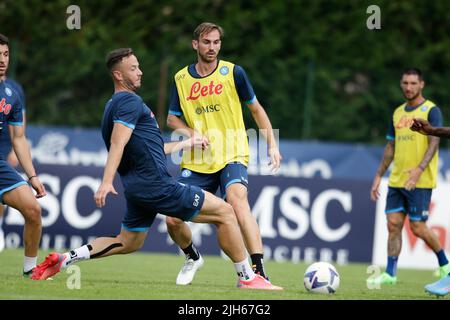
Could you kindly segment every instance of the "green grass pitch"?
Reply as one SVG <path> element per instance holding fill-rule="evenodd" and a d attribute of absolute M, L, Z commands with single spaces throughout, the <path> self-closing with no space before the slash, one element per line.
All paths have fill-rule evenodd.
<path fill-rule="evenodd" d="M 80 275 L 80 289 L 73 288 L 76 283 L 74 279 L 75 273 L 70 274 L 64 271 L 54 277 L 53 281 L 34 281 L 22 277 L 21 273 L 23 254 L 21 249 L 8 249 L 0 253 L 0 299 L 12 299 L 16 300 L 31 299 L 116 299 L 189 300 L 311 300 L 316 299 L 339 300 L 354 300 L 437 299 L 424 292 L 424 285 L 435 281 L 431 271 L 399 269 L 398 274 L 398 285 L 369 290 L 364 283 L 368 276 L 366 264 L 352 264 L 337 267 L 341 277 L 341 285 L 335 295 L 318 295 L 307 293 L 303 286 L 302 278 L 307 265 L 302 264 L 266 262 L 266 268 L 273 283 L 284 287 L 283 292 L 240 290 L 235 287 L 237 280 L 232 263 L 216 256 L 205 256 L 205 265 L 199 270 L 193 283 L 188 286 L 175 286 L 176 276 L 183 262 L 183 257 L 169 254 L 145 253 L 137 253 L 126 255 L 120 255 L 78 263 Z M 39 263 L 43 260 L 47 252 L 40 252 Z"/>

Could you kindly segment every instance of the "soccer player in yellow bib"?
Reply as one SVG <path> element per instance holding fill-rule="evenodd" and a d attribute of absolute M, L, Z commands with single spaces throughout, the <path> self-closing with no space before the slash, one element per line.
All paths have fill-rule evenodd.
<path fill-rule="evenodd" d="M 396 269 L 402 243 L 402 230 L 406 216 L 408 215 L 412 232 L 424 241 L 436 254 L 440 268 L 440 276 L 445 277 L 450 271 L 450 265 L 436 235 L 427 227 L 426 222 L 428 218 L 432 189 L 436 187 L 438 156 L 439 138 L 432 136 L 428 137 L 410 130 L 414 118 L 421 118 L 426 119 L 435 126 L 442 126 L 442 115 L 439 108 L 432 102 L 423 97 L 422 92 L 425 85 L 421 71 L 415 67 L 404 71 L 400 83 L 406 102 L 395 109 L 387 136 L 388 140 L 381 163 L 376 173 L 371 190 L 371 200 L 376 201 L 380 195 L 378 191 L 381 178 L 393 160 L 393 167 L 389 179 L 385 213 L 387 218 L 388 235 L 388 255 L 386 271 L 377 277 L 368 279 L 370 285 L 393 284 L 397 283 Z"/>
<path fill-rule="evenodd" d="M 268 280 L 263 263 L 263 246 L 257 221 L 251 212 L 247 197 L 247 167 L 249 160 L 249 148 L 242 113 L 241 101 L 245 102 L 260 130 L 267 140 L 272 170 L 279 170 L 281 157 L 269 118 L 257 98 L 243 68 L 230 62 L 218 59 L 223 31 L 221 27 L 213 23 L 203 22 L 195 29 L 192 45 L 197 54 L 197 62 L 181 69 L 174 76 L 175 83 L 171 95 L 167 120 L 168 126 L 189 136 L 196 134 L 203 136 L 205 149 L 184 153 L 181 165 L 182 171 L 178 181 L 181 183 L 195 185 L 214 194 L 220 186 L 222 195 L 232 206 L 236 215 L 247 249 L 250 254 L 254 271 Z M 197 270 L 203 265 L 204 261 L 192 242 L 192 236 L 189 226 L 180 219 L 167 217 L 166 221 L 170 236 L 180 247 L 186 255 L 185 263 L 178 275 L 176 282 L 179 286 L 191 283 Z"/>

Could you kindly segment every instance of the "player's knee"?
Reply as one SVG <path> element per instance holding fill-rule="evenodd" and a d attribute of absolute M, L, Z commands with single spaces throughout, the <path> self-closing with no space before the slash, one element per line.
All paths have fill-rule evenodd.
<path fill-rule="evenodd" d="M 410 228 L 413 233 L 416 237 L 421 237 L 423 233 L 423 226 L 417 223 L 411 223 L 410 226 Z"/>
<path fill-rule="evenodd" d="M 389 233 L 390 232 L 401 232 L 403 226 L 403 222 L 401 220 L 397 219 L 390 219 L 387 224 Z"/>
<path fill-rule="evenodd" d="M 38 201 L 36 201 L 25 208 L 23 212 L 22 212 L 26 222 L 29 223 L 36 225 L 41 225 L 41 208 L 37 202 Z"/>
<path fill-rule="evenodd" d="M 121 249 L 122 253 L 126 253 L 124 254 L 131 253 L 137 251 L 142 248 L 143 244 L 144 244 L 144 240 L 138 240 L 136 239 L 132 241 L 126 240 L 128 241 L 122 241 L 123 248 Z"/>
<path fill-rule="evenodd" d="M 248 201 L 247 198 L 247 193 L 243 192 L 229 192 L 231 193 L 227 193 L 226 198 L 227 202 L 231 204 L 234 207 L 244 203 Z"/>
<path fill-rule="evenodd" d="M 166 222 L 168 229 L 172 230 L 176 230 L 180 229 L 183 225 L 184 222 L 181 220 L 177 218 L 167 216 L 166 218 Z"/>
<path fill-rule="evenodd" d="M 229 204 L 225 202 L 224 202 L 222 207 L 221 207 L 220 217 L 221 223 L 229 224 L 232 223 L 237 223 L 236 217 L 232 206 Z"/>

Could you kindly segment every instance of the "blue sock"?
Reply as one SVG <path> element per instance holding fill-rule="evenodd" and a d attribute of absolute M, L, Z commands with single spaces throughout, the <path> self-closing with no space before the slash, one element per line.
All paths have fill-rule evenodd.
<path fill-rule="evenodd" d="M 440 251 L 436 253 L 438 260 L 439 266 L 441 266 L 441 267 L 449 263 L 448 262 L 448 261 L 445 253 L 443 249 L 440 250 Z"/>
<path fill-rule="evenodd" d="M 386 271 L 390 276 L 394 277 L 396 276 L 397 266 L 398 257 L 392 256 L 388 256 L 388 261 L 386 269 Z"/>

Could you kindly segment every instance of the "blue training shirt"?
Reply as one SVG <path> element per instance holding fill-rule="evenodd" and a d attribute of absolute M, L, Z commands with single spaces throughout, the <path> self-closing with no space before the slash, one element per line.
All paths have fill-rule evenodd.
<path fill-rule="evenodd" d="M 115 123 L 120 123 L 134 130 L 125 148 L 118 170 L 125 188 L 125 190 L 135 194 L 140 193 L 144 196 L 152 198 L 167 194 L 173 191 L 173 187 L 178 183 L 171 177 L 167 169 L 166 160 L 166 156 L 164 152 L 164 142 L 158 125 L 154 115 L 150 109 L 143 101 L 141 97 L 133 93 L 125 92 L 118 92 L 113 95 L 106 105 L 102 122 L 102 136 L 109 152 L 112 131 Z M 141 188 L 145 184 L 145 189 Z"/>
<path fill-rule="evenodd" d="M 9 84 L 4 81 L 0 82 L 0 136 L 4 136 L 4 131 L 8 131 L 8 125 L 20 126 L 24 124 L 23 123 L 22 101 L 18 94 Z M 0 140 L 0 150 L 3 150 L 0 153 L 0 159 L 6 160 L 7 153 L 4 153 L 6 144 L 4 140 Z M 11 148 L 11 144 L 9 140 L 9 152 Z"/>
<path fill-rule="evenodd" d="M 9 131 L 7 127 L 5 127 L 0 133 L 0 156 L 3 156 L 4 160 L 12 149 L 12 146 L 10 138 Z M 22 103 L 22 111 L 25 112 L 25 97 L 23 89 L 21 85 L 15 81 L 11 79 L 7 78 L 4 82 L 6 86 L 15 91 L 18 95 Z"/>
<path fill-rule="evenodd" d="M 254 102 L 256 98 L 253 88 L 247 75 L 245 71 L 242 67 L 238 65 L 234 65 L 233 74 L 236 90 L 238 94 L 239 98 L 247 104 L 250 104 Z M 179 99 L 179 97 L 175 82 L 173 83 L 170 96 L 169 109 L 169 114 L 180 116 L 182 115 L 182 111 Z M 196 63 L 189 65 L 188 71 L 192 77 L 197 78 L 203 78 L 198 73 L 195 67 Z M 206 77 L 210 75 L 204 76 Z"/>

